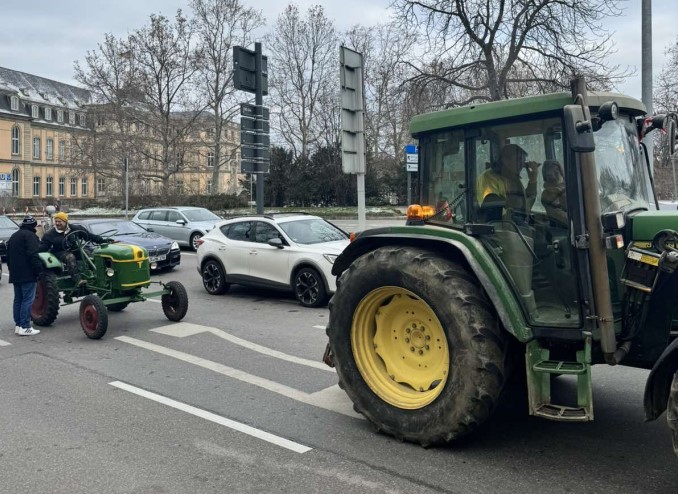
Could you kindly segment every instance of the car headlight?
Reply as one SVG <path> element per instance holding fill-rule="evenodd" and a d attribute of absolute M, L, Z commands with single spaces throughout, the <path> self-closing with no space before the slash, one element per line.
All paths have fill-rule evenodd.
<path fill-rule="evenodd" d="M 335 261 L 338 256 L 339 255 L 329 254 L 323 254 L 323 256 L 330 264 L 334 264 Z"/>
<path fill-rule="evenodd" d="M 178 244 L 177 242 L 173 242 L 171 245 L 170 251 L 171 250 L 178 250 L 180 249 Z"/>

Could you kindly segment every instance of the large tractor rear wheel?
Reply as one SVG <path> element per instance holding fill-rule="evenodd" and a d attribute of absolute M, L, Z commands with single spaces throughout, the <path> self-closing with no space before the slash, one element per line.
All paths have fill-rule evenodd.
<path fill-rule="evenodd" d="M 57 318 L 60 306 L 60 294 L 57 281 L 57 276 L 51 272 L 46 272 L 40 276 L 37 282 L 35 298 L 31 308 L 31 318 L 34 324 L 38 326 L 48 326 L 54 322 Z"/>
<path fill-rule="evenodd" d="M 667 408 L 667 418 L 669 427 L 672 433 L 673 446 L 675 454 L 678 456 L 678 371 L 674 375 L 671 387 Z"/>
<path fill-rule="evenodd" d="M 381 431 L 425 446 L 447 442 L 470 433 L 488 418 L 495 407 L 506 380 L 507 339 L 488 300 L 472 274 L 463 267 L 426 250 L 400 247 L 382 247 L 357 259 L 341 277 L 337 291 L 330 302 L 330 319 L 327 331 L 340 385 L 354 403 L 354 407 Z"/>

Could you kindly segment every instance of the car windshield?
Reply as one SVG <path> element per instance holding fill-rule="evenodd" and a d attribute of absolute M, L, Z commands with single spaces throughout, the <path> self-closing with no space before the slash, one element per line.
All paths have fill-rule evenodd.
<path fill-rule="evenodd" d="M 18 227 L 11 219 L 5 216 L 0 216 L 0 228 L 4 228 L 17 229 Z"/>
<path fill-rule="evenodd" d="M 192 222 L 205 221 L 213 221 L 221 219 L 217 215 L 206 209 L 194 209 L 188 210 L 181 211 L 187 219 Z"/>
<path fill-rule="evenodd" d="M 328 242 L 338 241 L 347 239 L 346 234 L 335 226 L 322 219 L 317 218 L 313 219 L 309 219 L 285 222 L 279 224 L 280 228 L 295 242 L 301 244 L 314 244 Z"/>
<path fill-rule="evenodd" d="M 111 222 L 93 223 L 89 225 L 90 230 L 95 234 L 100 235 L 104 233 L 112 233 L 114 232 L 118 235 L 144 233 L 147 231 L 132 221 L 119 221 L 115 222 Z"/>
<path fill-rule="evenodd" d="M 595 151 L 595 158 L 599 183 L 599 191 L 602 213 L 621 210 L 625 211 L 636 208 L 656 209 L 650 179 L 644 158 L 641 154 L 638 138 L 635 126 L 628 117 L 621 115 L 619 119 L 605 122 L 601 128 L 594 133 L 596 146 Z"/>

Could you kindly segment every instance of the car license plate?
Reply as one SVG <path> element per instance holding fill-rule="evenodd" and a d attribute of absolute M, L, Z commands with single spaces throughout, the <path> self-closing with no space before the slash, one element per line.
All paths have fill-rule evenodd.
<path fill-rule="evenodd" d="M 155 262 L 162 261 L 166 259 L 166 255 L 162 255 L 160 256 L 156 256 L 150 257 L 149 261 L 151 262 Z"/>

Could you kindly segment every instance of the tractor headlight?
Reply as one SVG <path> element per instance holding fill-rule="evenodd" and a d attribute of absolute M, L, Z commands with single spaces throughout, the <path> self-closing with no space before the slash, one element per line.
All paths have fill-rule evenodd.
<path fill-rule="evenodd" d="M 173 242 L 171 245 L 170 251 L 171 250 L 179 250 L 180 248 L 177 242 Z"/>
<path fill-rule="evenodd" d="M 108 277 L 113 277 L 114 275 L 115 274 L 113 269 L 109 267 L 110 268 L 107 268 L 105 272 Z"/>
<path fill-rule="evenodd" d="M 330 264 L 334 264 L 335 261 L 338 256 L 339 255 L 329 254 L 323 254 L 323 256 Z"/>

